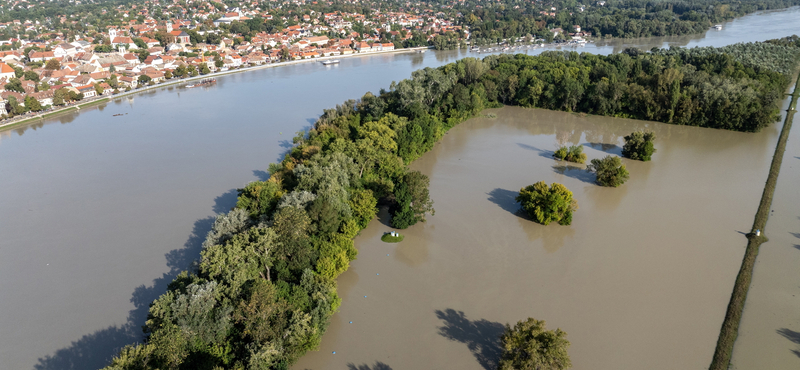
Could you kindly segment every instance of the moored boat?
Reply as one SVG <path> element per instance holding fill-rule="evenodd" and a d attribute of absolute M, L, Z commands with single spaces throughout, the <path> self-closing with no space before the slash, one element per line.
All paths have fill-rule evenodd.
<path fill-rule="evenodd" d="M 192 85 L 188 85 L 185 87 L 190 88 L 214 85 L 216 83 L 216 79 L 214 78 L 209 78 L 201 80 L 197 83 Z"/>

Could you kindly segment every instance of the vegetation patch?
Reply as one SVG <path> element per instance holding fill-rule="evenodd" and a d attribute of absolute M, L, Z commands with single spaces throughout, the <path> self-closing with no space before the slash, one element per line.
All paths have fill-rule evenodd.
<path fill-rule="evenodd" d="M 629 135 L 624 137 L 625 143 L 623 147 L 622 154 L 624 157 L 636 160 L 646 161 L 650 161 L 652 154 L 656 152 L 654 145 L 655 138 L 655 134 L 652 132 L 637 131 L 632 133 Z"/>
<path fill-rule="evenodd" d="M 585 153 L 583 153 L 583 147 L 579 145 L 575 146 L 560 146 L 554 153 L 554 157 L 557 159 L 581 164 L 585 163 L 587 157 Z"/>
<path fill-rule="evenodd" d="M 610 187 L 617 187 L 627 181 L 629 177 L 629 173 L 619 157 L 609 155 L 601 159 L 593 159 L 586 169 L 597 174 L 597 184 Z"/>
<path fill-rule="evenodd" d="M 541 181 L 521 189 L 516 201 L 520 203 L 531 219 L 541 224 L 546 225 L 554 221 L 562 225 L 570 225 L 572 220 L 572 214 L 578 207 L 577 201 L 573 199 L 573 193 L 567 189 L 564 185 L 558 183 L 554 183 L 549 187 L 545 182 Z"/>
<path fill-rule="evenodd" d="M 553 330 L 547 330 L 545 321 L 529 318 L 524 321 L 520 321 L 513 327 L 507 324 L 505 330 L 500 339 L 503 349 L 503 353 L 498 365 L 498 370 L 542 369 L 553 370 L 562 370 L 571 368 L 571 361 L 568 354 L 570 343 L 566 338 L 567 333 L 559 329 Z"/>
<path fill-rule="evenodd" d="M 397 234 L 396 233 L 394 237 L 391 233 L 385 233 L 381 238 L 382 241 L 388 243 L 397 243 L 401 242 L 404 238 L 404 235 Z"/>

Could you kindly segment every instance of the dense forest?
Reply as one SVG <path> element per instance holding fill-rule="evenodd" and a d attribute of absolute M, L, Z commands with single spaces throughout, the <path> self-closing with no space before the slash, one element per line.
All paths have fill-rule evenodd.
<path fill-rule="evenodd" d="M 797 38 L 767 43 L 741 44 L 723 48 L 671 49 L 646 52 L 632 48 L 621 54 L 606 56 L 551 51 L 538 56 L 516 55 L 491 55 L 482 60 L 468 58 L 440 67 L 414 71 L 411 78 L 391 85 L 391 90 L 365 96 L 325 111 L 309 132 L 299 132 L 282 163 L 269 165 L 270 178 L 241 188 L 235 209 L 217 218 L 203 245 L 200 263 L 171 282 L 167 292 L 152 303 L 145 329 L 147 342 L 125 347 L 106 369 L 286 369 L 308 350 L 316 349 L 331 317 L 340 304 L 335 280 L 358 255 L 352 240 L 375 216 L 379 205 L 391 207 L 393 225 L 407 228 L 433 212 L 426 175 L 408 169 L 406 165 L 433 147 L 449 129 L 485 108 L 507 104 L 656 120 L 664 122 L 755 132 L 775 120 L 779 102 L 798 61 Z"/>
<path fill-rule="evenodd" d="M 483 1 L 468 1 L 454 8 L 464 14 L 464 23 L 470 26 L 471 36 L 478 43 L 497 42 L 498 40 L 534 35 L 551 41 L 554 35 L 548 30 L 561 27 L 565 32 L 573 32 L 573 26 L 578 25 L 585 31 L 591 32 L 594 37 L 610 36 L 627 38 L 692 34 L 702 32 L 715 24 L 760 10 L 777 9 L 800 5 L 799 0 L 746 0 L 742 1 L 718 0 L 699 0 L 695 1 L 609 0 L 602 5 L 598 2 L 579 3 L 573 0 L 557 0 L 540 2 L 521 2 L 510 1 L 488 6 Z"/>

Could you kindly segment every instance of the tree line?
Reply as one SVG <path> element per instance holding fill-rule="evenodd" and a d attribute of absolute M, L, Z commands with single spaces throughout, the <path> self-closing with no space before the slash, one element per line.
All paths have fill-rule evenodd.
<path fill-rule="evenodd" d="M 649 119 L 667 122 L 750 131 L 766 126 L 774 119 L 780 94 L 788 83 L 785 75 L 753 64 L 747 58 L 750 47 L 776 54 L 771 59 L 777 60 L 793 46 L 745 44 L 732 49 L 742 53 L 734 57 L 722 49 L 694 51 L 666 50 L 647 52 L 632 50 L 612 56 L 551 52 L 538 56 L 512 55 L 489 56 L 482 60 L 468 58 L 436 68 L 427 68 L 413 72 L 411 78 L 391 84 L 391 88 L 327 109 L 310 130 L 296 134 L 292 147 L 281 162 L 269 165 L 270 179 L 251 183 L 239 190 L 236 208 L 217 218 L 203 245 L 200 260 L 191 270 L 180 274 L 151 306 L 145 328 L 146 342 L 124 347 L 106 369 L 286 369 L 307 351 L 317 348 L 333 314 L 340 305 L 335 280 L 358 255 L 352 240 L 375 216 L 379 205 L 390 207 L 393 225 L 402 229 L 421 221 L 434 212 L 428 191 L 429 179 L 406 165 L 432 148 L 449 129 L 485 108 L 509 104 Z M 571 215 L 571 207 L 563 212 L 564 219 Z"/>
<path fill-rule="evenodd" d="M 727 0 L 667 1 L 632 0 L 624 1 L 608 1 L 603 5 L 595 4 L 582 6 L 571 0 L 558 0 L 541 2 L 524 2 L 506 1 L 492 5 L 470 0 L 453 9 L 464 14 L 463 22 L 470 26 L 471 38 L 480 42 L 497 42 L 501 40 L 522 37 L 528 35 L 535 35 L 552 42 L 554 36 L 549 30 L 553 28 L 561 28 L 566 32 L 573 32 L 573 26 L 578 25 L 585 31 L 590 31 L 594 37 L 607 36 L 628 38 L 693 34 L 702 32 L 715 24 L 761 10 L 778 9 L 799 5 L 799 0 L 756 0 L 734 1 Z M 543 15 L 539 12 L 550 13 L 555 15 Z"/>

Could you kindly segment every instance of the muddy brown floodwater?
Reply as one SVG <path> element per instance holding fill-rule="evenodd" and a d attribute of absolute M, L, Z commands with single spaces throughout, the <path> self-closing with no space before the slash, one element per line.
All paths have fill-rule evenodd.
<path fill-rule="evenodd" d="M 300 366 L 341 369 L 349 362 L 372 369 L 379 359 L 397 369 L 480 368 L 471 351 L 486 362 L 496 360 L 497 348 L 492 339 L 502 324 L 533 316 L 569 331 L 576 368 L 587 368 L 590 357 L 606 368 L 624 363 L 692 363 L 698 369 L 706 366 L 746 240 L 734 232 L 750 228 L 778 129 L 754 135 L 656 125 L 664 134 L 653 164 L 632 163 L 633 179 L 621 189 L 598 189 L 583 172 L 557 165 L 537 150 L 552 151 L 556 139 L 585 143 L 590 156 L 599 156 L 603 150 L 619 153 L 620 135 L 646 123 L 574 116 L 541 111 L 521 111 L 527 122 L 504 109 L 496 120 L 473 120 L 450 133 L 438 148 L 414 165 L 434 176 L 432 190 L 438 213 L 428 224 L 411 229 L 405 242 L 394 248 L 378 242 L 379 233 L 389 230 L 376 222 L 359 237 L 360 258 L 340 282 L 344 305 L 323 342 L 323 351 L 310 354 Z M 216 86 L 199 89 L 165 87 L 0 132 L 0 369 L 79 370 L 104 367 L 123 345 L 140 341 L 149 303 L 166 291 L 167 283 L 199 257 L 200 245 L 216 214 L 228 211 L 236 202 L 236 188 L 269 175 L 263 170 L 289 150 L 294 132 L 308 128 L 323 110 L 408 77 L 415 70 L 488 54 L 457 50 L 344 57 L 339 65 L 299 64 L 218 77 Z M 755 269 L 753 298 L 762 287 L 763 310 L 747 305 L 742 329 L 753 316 L 747 356 L 759 356 L 761 347 L 780 354 L 784 368 L 797 370 L 800 326 L 798 259 L 800 200 L 795 189 L 800 173 L 796 126 L 775 196 L 776 211 L 769 223 L 769 236 Z M 800 34 L 800 6 L 783 10 L 757 13 L 724 23 L 722 29 L 684 37 L 604 40 L 568 50 L 606 55 L 628 47 L 721 46 Z M 574 226 L 542 228 L 514 215 L 513 192 L 537 180 L 562 181 L 575 191 L 581 204 Z M 733 355 L 741 369 L 777 367 L 745 365 L 741 356 Z M 552 48 L 512 50 L 533 55 Z"/>
<path fill-rule="evenodd" d="M 384 222 L 374 222 L 355 239 L 360 255 L 339 281 L 343 304 L 322 341 L 321 351 L 308 353 L 293 369 L 493 369 L 501 351 L 497 338 L 505 324 L 531 317 L 546 320 L 548 328 L 565 330 L 571 343 L 570 354 L 575 369 L 702 369 L 708 367 L 745 245 L 742 233 L 749 232 L 777 137 L 776 126 L 754 134 L 513 107 L 483 111 L 497 116 L 470 119 L 450 131 L 435 148 L 411 165 L 429 176 L 436 214 L 426 222 L 404 231 L 405 240 L 397 245 L 381 243 L 380 236 L 391 229 Z M 553 160 L 551 154 L 558 144 L 583 145 L 589 159 L 621 154 L 622 136 L 640 128 L 656 131 L 658 151 L 648 163 L 623 159 L 631 174 L 630 181 L 617 189 L 598 187 L 583 167 Z M 520 188 L 538 181 L 562 183 L 572 190 L 579 204 L 572 226 L 539 225 L 523 217 L 514 199 Z"/>
<path fill-rule="evenodd" d="M 795 113 L 793 127 L 788 140 L 765 234 L 770 240 L 761 246 L 753 273 L 753 278 L 745 305 L 741 323 L 731 362 L 731 368 L 737 370 L 762 369 L 800 369 L 800 192 L 797 187 L 800 182 L 800 117 Z"/>

